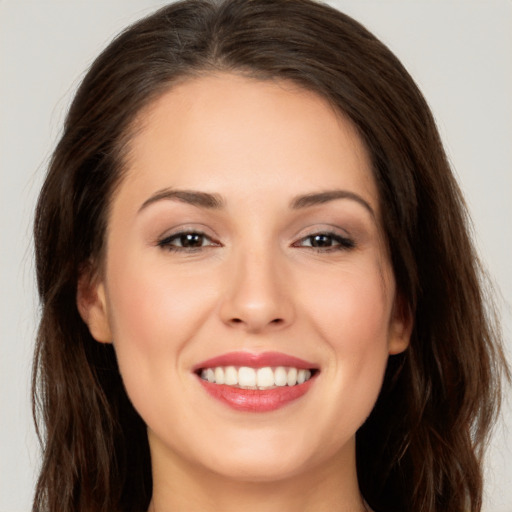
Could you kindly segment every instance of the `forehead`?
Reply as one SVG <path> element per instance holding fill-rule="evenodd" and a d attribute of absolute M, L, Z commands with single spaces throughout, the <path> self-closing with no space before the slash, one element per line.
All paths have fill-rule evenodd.
<path fill-rule="evenodd" d="M 291 195 L 343 186 L 366 195 L 377 210 L 377 196 L 368 153 L 353 124 L 324 98 L 293 83 L 284 81 L 263 81 L 232 74 L 217 74 L 188 79 L 174 86 L 139 114 L 126 161 L 126 184 L 139 192 L 149 193 L 164 187 L 179 187 L 209 189 L 214 192 L 255 192 L 259 190 L 268 195 L 270 189 L 288 189 Z"/>

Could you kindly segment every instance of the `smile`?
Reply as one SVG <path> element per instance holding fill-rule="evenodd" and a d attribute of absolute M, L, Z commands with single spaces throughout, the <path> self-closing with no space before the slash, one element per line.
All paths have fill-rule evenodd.
<path fill-rule="evenodd" d="M 217 366 L 218 367 L 202 369 L 200 375 L 203 380 L 220 385 L 224 384 L 230 386 L 237 387 L 243 389 L 272 389 L 276 387 L 291 386 L 302 384 L 310 379 L 312 375 L 312 371 L 308 369 L 300 369 L 293 367 L 273 367 L 254 368 L 243 366 L 238 368 L 233 366 L 229 366 L 225 367 Z"/>
<path fill-rule="evenodd" d="M 315 365 L 304 360 L 283 354 L 271 352 L 260 354 L 254 354 L 243 352 L 236 352 L 217 357 L 204 362 L 194 368 L 196 374 L 202 387 L 210 396 L 239 411 L 262 412 L 272 411 L 282 407 L 306 394 L 320 370 Z"/>

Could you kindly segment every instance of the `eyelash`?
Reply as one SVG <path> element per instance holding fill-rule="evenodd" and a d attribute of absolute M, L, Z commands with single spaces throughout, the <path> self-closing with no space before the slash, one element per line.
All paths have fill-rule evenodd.
<path fill-rule="evenodd" d="M 156 244 L 163 249 L 173 252 L 195 253 L 209 247 L 221 247 L 220 243 L 213 240 L 209 236 L 202 232 L 190 230 L 178 232 L 166 237 Z M 313 233 L 304 237 L 291 245 L 298 248 L 309 248 L 320 253 L 326 253 L 340 251 L 346 251 L 356 248 L 355 240 L 340 235 L 336 233 L 327 231 L 321 232 Z M 188 247 L 183 244 L 185 240 L 184 237 L 200 237 L 202 242 L 200 246 L 196 246 Z M 314 246 L 313 238 L 317 238 L 321 237 L 330 240 L 331 244 L 337 244 L 323 247 Z M 301 245 L 306 240 L 310 240 L 310 245 Z M 180 241 L 181 245 L 174 245 L 175 241 Z M 204 241 L 210 241 L 205 246 Z"/>
<path fill-rule="evenodd" d="M 190 230 L 188 231 L 182 231 L 166 237 L 157 243 L 158 246 L 171 252 L 184 252 L 191 253 L 198 252 L 208 247 L 219 247 L 221 244 L 212 240 L 209 236 L 204 233 L 199 231 Z M 211 242 L 206 245 L 187 247 L 183 245 L 184 239 L 187 236 L 201 237 L 203 243 L 207 240 Z M 179 240 L 182 245 L 173 245 L 173 242 Z"/>
<path fill-rule="evenodd" d="M 327 231 L 323 231 L 319 232 L 313 233 L 302 238 L 293 244 L 294 247 L 308 247 L 316 251 L 321 253 L 341 251 L 347 251 L 355 248 L 356 245 L 354 240 L 340 235 L 336 233 Z M 313 243 L 312 240 L 320 237 L 330 239 L 331 243 L 335 243 L 338 245 L 332 245 L 325 247 L 316 247 L 312 245 L 299 245 L 306 240 L 310 240 L 310 243 Z"/>

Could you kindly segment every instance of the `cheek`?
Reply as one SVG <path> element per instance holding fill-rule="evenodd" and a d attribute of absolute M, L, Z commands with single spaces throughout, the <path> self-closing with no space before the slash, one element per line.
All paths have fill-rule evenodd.
<path fill-rule="evenodd" d="M 368 350 L 373 350 L 380 346 L 387 348 L 387 339 L 393 299 L 393 288 L 387 284 L 377 267 L 364 269 L 353 269 L 328 275 L 321 280 L 316 279 L 315 286 L 307 286 L 303 294 L 304 300 L 309 305 L 305 307 L 310 310 L 317 327 L 321 332 L 334 350 L 353 355 L 363 354 Z M 315 293 L 310 292 L 316 289 Z"/>
<path fill-rule="evenodd" d="M 189 331 L 194 328 L 204 312 L 210 308 L 211 284 L 201 275 L 189 275 L 185 272 L 170 272 L 165 263 L 153 264 L 139 264 L 135 257 L 134 261 L 117 266 L 113 263 L 108 284 L 111 326 L 114 334 L 114 340 L 128 339 L 137 344 L 154 345 L 163 342 L 168 345 L 178 336 L 186 338 Z"/>
<path fill-rule="evenodd" d="M 341 273 L 337 276 L 330 276 L 317 283 L 317 293 L 305 294 L 306 307 L 311 313 L 310 318 L 314 325 L 316 331 L 320 332 L 331 354 L 327 370 L 329 376 L 335 384 L 332 391 L 336 397 L 332 404 L 338 404 L 340 413 L 345 416 L 349 410 L 355 421 L 368 415 L 373 407 L 379 393 L 388 359 L 388 341 L 389 325 L 392 306 L 393 289 L 386 284 L 379 269 L 367 268 L 365 272 L 355 271 Z"/>
<path fill-rule="evenodd" d="M 171 272 L 161 264 L 142 264 L 134 257 L 131 262 L 112 262 L 108 285 L 109 316 L 115 349 L 121 373 L 127 387 L 146 386 L 160 378 L 166 378 L 171 373 L 175 374 L 180 362 L 180 353 L 204 322 L 215 303 L 215 299 L 210 291 L 215 288 L 204 278 L 191 276 L 184 272 Z M 135 385 L 130 386 L 131 380 Z"/>
<path fill-rule="evenodd" d="M 205 322 L 216 301 L 211 292 L 216 287 L 204 276 L 192 276 L 185 272 L 170 272 L 164 263 L 142 264 L 135 257 L 132 261 L 112 262 L 108 285 L 109 315 L 118 365 L 128 395 L 135 408 L 148 425 L 159 424 L 163 419 L 170 421 L 165 408 L 167 403 L 180 403 L 179 389 L 183 389 L 183 373 L 179 370 L 183 360 L 182 356 L 190 341 Z"/>

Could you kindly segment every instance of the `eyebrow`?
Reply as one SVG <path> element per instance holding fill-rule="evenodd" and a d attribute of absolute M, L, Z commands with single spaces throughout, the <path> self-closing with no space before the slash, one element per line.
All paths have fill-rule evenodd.
<path fill-rule="evenodd" d="M 211 209 L 221 209 L 225 207 L 225 202 L 222 197 L 218 194 L 192 190 L 181 190 L 166 188 L 155 193 L 144 202 L 139 209 L 139 212 L 145 209 L 153 203 L 163 200 L 175 200 L 202 208 Z M 291 209 L 302 209 L 324 204 L 328 202 L 340 199 L 347 199 L 355 201 L 361 205 L 375 218 L 375 212 L 367 201 L 357 194 L 344 190 L 330 190 L 321 192 L 302 195 L 293 198 L 290 204 Z"/>
<path fill-rule="evenodd" d="M 210 209 L 220 209 L 224 207 L 224 201 L 220 195 L 198 191 L 190 190 L 179 190 L 167 188 L 157 192 L 146 200 L 139 209 L 139 212 L 156 202 L 163 200 L 175 200 L 199 207 Z"/>
<path fill-rule="evenodd" d="M 292 209 L 300 209 L 307 208 L 323 204 L 338 199 L 347 199 L 355 201 L 361 205 L 375 218 L 377 218 L 375 212 L 368 202 L 359 195 L 349 191 L 343 190 L 330 190 L 321 192 L 302 195 L 296 197 L 292 200 L 290 205 Z"/>

